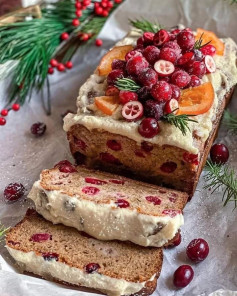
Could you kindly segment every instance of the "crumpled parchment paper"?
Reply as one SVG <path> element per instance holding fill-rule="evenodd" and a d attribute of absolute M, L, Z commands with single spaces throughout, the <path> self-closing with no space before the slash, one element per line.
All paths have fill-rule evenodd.
<path fill-rule="evenodd" d="M 62 129 L 62 120 L 60 114 L 69 109 L 76 111 L 75 103 L 79 87 L 93 71 L 102 55 L 118 40 L 122 38 L 129 30 L 128 20 L 141 17 L 157 21 L 168 27 L 182 23 L 192 28 L 201 27 L 215 31 L 220 37 L 230 36 L 237 42 L 237 4 L 230 5 L 230 1 L 226 0 L 126 0 L 114 13 L 107 22 L 100 35 L 104 42 L 104 46 L 100 48 L 93 46 L 85 50 L 81 49 L 73 59 L 75 67 L 66 74 L 58 73 L 50 77 L 52 100 L 52 116 L 46 116 L 41 103 L 41 95 L 33 94 L 32 101 L 16 113 L 11 112 L 7 118 L 7 125 L 0 129 L 1 158 L 0 165 L 0 219 L 7 226 L 13 225 L 20 220 L 31 203 L 27 200 L 10 204 L 6 204 L 3 199 L 3 191 L 6 185 L 11 182 L 21 182 L 29 191 L 34 181 L 38 179 L 40 171 L 45 168 L 52 167 L 54 163 L 62 159 L 71 158 L 65 134 Z M 218 192 L 212 195 L 204 189 L 203 173 L 196 192 L 191 202 L 185 207 L 185 224 L 182 228 L 182 243 L 176 249 L 164 251 L 164 263 L 155 295 L 164 296 L 184 295 L 188 296 L 197 295 L 206 296 L 213 292 L 212 296 L 236 296 L 237 284 L 237 229 L 236 224 L 237 210 L 232 212 L 234 205 L 230 203 L 224 208 L 221 200 L 222 194 Z M 44 295 L 53 296 L 72 296 L 81 295 L 86 296 L 90 294 L 87 289 L 70 289 L 35 277 L 20 274 L 2 243 L 0 249 L 0 296 L 40 296 Z M 209 257 L 203 262 L 195 265 L 188 260 L 185 254 L 185 249 L 190 240 L 201 237 L 208 241 L 210 248 Z M 177 267 L 183 264 L 191 264 L 194 270 L 195 276 L 189 286 L 181 290 L 176 290 L 172 283 L 172 276 Z M 222 125 L 217 141 L 224 143 L 229 147 L 230 153 L 229 164 L 237 170 L 236 158 L 237 154 L 237 136 L 230 135 Z M 47 125 L 47 132 L 42 138 L 33 138 L 29 132 L 31 124 L 37 121 L 44 121 Z M 3 108 L 6 97 L 7 80 L 0 84 L 0 109 Z M 237 96 L 235 95 L 230 105 L 231 111 L 236 114 L 237 108 Z"/>

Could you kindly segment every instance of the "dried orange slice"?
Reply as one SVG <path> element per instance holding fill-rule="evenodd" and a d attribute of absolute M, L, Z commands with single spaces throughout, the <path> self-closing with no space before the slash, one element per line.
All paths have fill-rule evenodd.
<path fill-rule="evenodd" d="M 197 34 L 195 38 L 196 40 L 200 39 L 201 35 L 202 35 L 203 42 L 203 44 L 205 44 L 210 41 L 213 46 L 215 46 L 216 50 L 216 53 L 219 55 L 224 55 L 224 47 L 225 47 L 223 42 L 216 36 L 214 32 L 205 30 L 200 28 L 197 29 Z M 202 33 L 203 33 L 204 33 L 203 36 Z"/>
<path fill-rule="evenodd" d="M 124 45 L 126 46 L 121 46 L 115 47 L 106 54 L 101 60 L 99 65 L 97 69 L 98 73 L 100 76 L 104 75 L 108 75 L 111 71 L 112 70 L 111 65 L 114 59 L 125 60 L 125 57 L 127 53 L 133 49 L 133 46 L 131 45 Z"/>
<path fill-rule="evenodd" d="M 196 87 L 183 90 L 179 101 L 179 109 L 178 114 L 197 115 L 205 113 L 210 109 L 212 105 L 214 100 L 215 94 L 212 84 L 208 82 Z"/>
<path fill-rule="evenodd" d="M 99 97 L 95 97 L 95 104 L 99 110 L 103 112 L 104 114 L 109 115 L 111 116 L 117 108 L 119 105 L 119 101 L 118 96 L 103 96 Z"/>

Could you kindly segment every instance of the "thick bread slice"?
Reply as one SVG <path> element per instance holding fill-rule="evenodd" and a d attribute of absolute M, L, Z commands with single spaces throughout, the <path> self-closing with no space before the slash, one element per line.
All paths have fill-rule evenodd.
<path fill-rule="evenodd" d="M 41 277 L 80 286 L 90 287 L 101 291 L 109 295 L 125 295 L 136 294 L 142 291 L 143 295 L 149 295 L 154 291 L 161 269 L 163 256 L 162 249 L 156 248 L 144 248 L 130 243 L 116 242 L 102 242 L 83 234 L 72 228 L 66 227 L 62 225 L 53 225 L 33 210 L 28 210 L 26 216 L 23 220 L 10 230 L 6 237 L 6 247 L 11 255 L 25 270 L 41 276 Z M 93 266 L 96 266 L 93 271 Z"/>
<path fill-rule="evenodd" d="M 183 216 L 182 211 L 187 201 L 188 194 L 136 181 L 116 175 L 94 170 L 90 170 L 81 166 L 77 166 L 77 172 L 71 173 L 61 173 L 58 168 L 48 170 L 44 170 L 41 174 L 40 181 L 35 182 L 29 196 L 35 203 L 37 211 L 47 219 L 55 224 L 59 223 L 76 228 L 80 231 L 83 231 L 100 240 L 113 240 L 130 241 L 143 246 L 152 246 L 161 247 L 174 237 L 180 227 L 183 223 Z"/>

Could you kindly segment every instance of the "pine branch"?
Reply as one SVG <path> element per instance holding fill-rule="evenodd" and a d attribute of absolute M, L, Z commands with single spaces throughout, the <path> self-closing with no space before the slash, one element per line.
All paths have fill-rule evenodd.
<path fill-rule="evenodd" d="M 237 134 L 237 117 L 232 115 L 227 109 L 224 114 L 224 117 L 223 122 L 226 127 L 232 132 Z"/>
<path fill-rule="evenodd" d="M 195 41 L 194 48 L 199 50 L 200 49 L 205 46 L 211 43 L 212 40 L 208 41 L 207 43 L 203 44 L 203 39 L 202 38 L 204 34 L 205 33 L 202 33 L 199 39 Z"/>
<path fill-rule="evenodd" d="M 1 223 L 0 221 L 0 242 L 1 242 L 5 235 L 9 229 L 10 228 L 5 228 Z"/>
<path fill-rule="evenodd" d="M 211 189 L 213 194 L 218 188 L 219 190 L 219 188 L 223 190 L 223 194 L 222 201 L 224 202 L 224 206 L 226 206 L 228 202 L 229 202 L 233 201 L 236 209 L 237 205 L 237 178 L 236 174 L 234 170 L 227 167 L 228 166 L 223 166 L 207 161 L 207 163 L 205 168 L 208 172 L 204 179 L 209 183 L 203 188 L 207 189 Z"/>
<path fill-rule="evenodd" d="M 183 135 L 185 136 L 188 130 L 190 131 L 190 129 L 188 125 L 189 122 L 193 122 L 197 123 L 197 121 L 188 117 L 193 116 L 195 115 L 188 115 L 184 114 L 180 115 L 175 115 L 174 113 L 177 109 L 171 113 L 164 115 L 161 119 L 166 122 L 173 125 L 179 129 L 180 129 Z"/>
<path fill-rule="evenodd" d="M 138 85 L 134 80 L 127 78 L 121 78 L 123 79 L 118 79 L 115 84 L 118 89 L 120 90 L 124 90 L 134 92 L 138 91 L 138 90 L 142 87 Z"/>
<path fill-rule="evenodd" d="M 152 23 L 147 20 L 146 20 L 142 18 L 141 20 L 135 19 L 137 20 L 130 20 L 130 24 L 134 27 L 138 29 L 143 31 L 144 32 L 151 32 L 155 33 L 161 29 L 163 27 L 158 23 Z"/>

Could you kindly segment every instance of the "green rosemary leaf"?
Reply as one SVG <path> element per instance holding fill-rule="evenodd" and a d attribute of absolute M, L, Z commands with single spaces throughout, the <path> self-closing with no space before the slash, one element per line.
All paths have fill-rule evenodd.
<path fill-rule="evenodd" d="M 9 229 L 10 228 L 5 228 L 1 223 L 0 221 L 0 243 L 4 237 L 6 233 Z"/>
<path fill-rule="evenodd" d="M 205 169 L 207 172 L 205 178 L 207 185 L 203 188 L 207 189 L 211 189 L 212 193 L 218 190 L 218 189 L 222 189 L 223 195 L 222 199 L 223 203 L 224 207 L 225 206 L 230 202 L 234 202 L 234 210 L 237 206 L 237 177 L 235 171 L 227 166 L 216 164 L 210 161 L 207 161 Z"/>
<path fill-rule="evenodd" d="M 232 115 L 227 109 L 224 114 L 223 122 L 224 124 L 231 132 L 236 133 L 237 133 L 237 117 Z"/>
<path fill-rule="evenodd" d="M 135 19 L 137 20 L 130 20 L 130 24 L 134 27 L 138 29 L 143 31 L 144 32 L 151 32 L 155 33 L 161 29 L 163 27 L 158 23 L 152 23 L 147 20 L 142 18 L 141 20 Z"/>
<path fill-rule="evenodd" d="M 212 40 L 208 41 L 207 43 L 203 44 L 203 38 L 202 38 L 204 34 L 205 33 L 202 33 L 199 39 L 195 41 L 194 48 L 199 50 L 200 49 L 205 46 L 211 43 Z"/>
<path fill-rule="evenodd" d="M 122 79 L 118 79 L 115 84 L 116 86 L 119 90 L 123 90 L 135 92 L 139 90 L 142 87 L 138 85 L 134 80 L 127 78 L 120 78 Z"/>
<path fill-rule="evenodd" d="M 180 115 L 175 115 L 174 113 L 177 109 L 170 113 L 165 115 L 160 119 L 168 123 L 173 125 L 179 129 L 181 129 L 180 130 L 184 136 L 185 136 L 188 130 L 190 130 L 189 126 L 188 125 L 189 122 L 196 122 L 197 124 L 197 121 L 193 119 L 188 118 L 194 115 L 188 115 L 184 114 Z"/>

